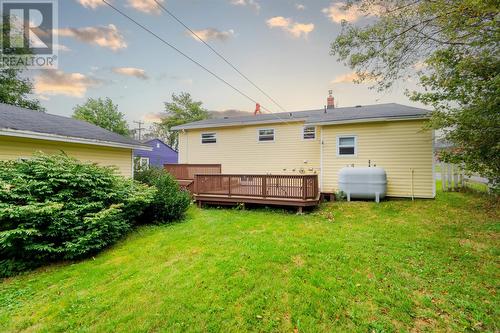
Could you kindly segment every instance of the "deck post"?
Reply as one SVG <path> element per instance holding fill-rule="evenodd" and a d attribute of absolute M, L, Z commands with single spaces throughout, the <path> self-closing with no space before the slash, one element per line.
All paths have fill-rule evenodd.
<path fill-rule="evenodd" d="M 298 214 L 301 215 L 303 214 L 303 208 L 304 207 L 300 206 L 298 208 Z"/>
<path fill-rule="evenodd" d="M 196 196 L 198 193 L 198 178 L 200 178 L 196 175 L 194 178 L 194 192 Z"/>
<path fill-rule="evenodd" d="M 305 176 L 302 176 L 302 182 L 303 200 L 306 200 L 307 196 L 307 188 L 306 188 L 308 184 L 307 184 Z"/>
<path fill-rule="evenodd" d="M 230 175 L 228 178 L 229 183 L 228 190 L 228 196 L 231 197 L 231 181 L 232 177 Z"/>
<path fill-rule="evenodd" d="M 266 198 L 267 194 L 267 180 L 265 175 L 263 176 L 262 177 L 262 194 L 263 198 Z"/>

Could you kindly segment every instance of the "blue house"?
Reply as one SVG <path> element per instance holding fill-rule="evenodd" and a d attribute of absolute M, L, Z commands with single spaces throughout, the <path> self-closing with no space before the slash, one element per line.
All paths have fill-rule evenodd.
<path fill-rule="evenodd" d="M 161 167 L 165 164 L 174 164 L 178 163 L 178 152 L 176 151 L 159 139 L 154 139 L 146 141 L 142 143 L 153 148 L 153 151 L 148 151 L 134 150 L 134 158 L 136 166 L 136 169 L 146 168 L 150 166 Z"/>

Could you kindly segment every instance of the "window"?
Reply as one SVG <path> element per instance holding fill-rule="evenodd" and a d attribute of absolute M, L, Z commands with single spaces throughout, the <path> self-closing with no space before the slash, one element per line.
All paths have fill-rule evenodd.
<path fill-rule="evenodd" d="M 148 157 L 140 157 L 138 161 L 138 170 L 147 170 L 149 168 L 150 160 Z"/>
<path fill-rule="evenodd" d="M 314 140 L 316 137 L 316 127 L 314 126 L 307 126 L 303 127 L 303 139 L 306 140 Z"/>
<path fill-rule="evenodd" d="M 258 134 L 258 141 L 261 142 L 267 142 L 274 141 L 275 135 L 274 129 L 259 129 Z"/>
<path fill-rule="evenodd" d="M 356 155 L 357 150 L 356 148 L 357 140 L 356 136 L 342 136 L 337 138 L 337 155 L 340 156 L 352 156 Z"/>
<path fill-rule="evenodd" d="M 203 133 L 201 136 L 202 144 L 208 144 L 215 143 L 217 142 L 216 137 L 216 133 Z"/>

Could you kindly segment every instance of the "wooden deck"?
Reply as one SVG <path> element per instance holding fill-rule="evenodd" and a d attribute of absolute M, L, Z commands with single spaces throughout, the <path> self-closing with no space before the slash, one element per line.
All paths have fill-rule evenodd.
<path fill-rule="evenodd" d="M 244 203 L 291 206 L 299 207 L 300 212 L 304 206 L 305 207 L 318 205 L 319 199 L 318 176 L 314 175 L 242 175 L 234 174 L 230 175 L 226 174 L 199 174 L 195 176 L 194 189 L 194 197 L 200 206 L 205 203 L 210 204 L 237 204 Z"/>
<path fill-rule="evenodd" d="M 165 164 L 164 167 L 177 181 L 180 187 L 192 193 L 194 192 L 194 182 L 196 174 L 221 174 L 221 164 Z"/>
<path fill-rule="evenodd" d="M 290 206 L 298 207 L 301 212 L 303 207 L 315 206 L 319 204 L 320 198 L 317 175 L 263 175 L 241 174 L 221 174 L 221 165 L 217 164 L 165 164 L 165 168 L 178 182 L 181 187 L 191 192 L 198 205 L 209 204 L 227 205 L 242 204 L 256 204 Z"/>

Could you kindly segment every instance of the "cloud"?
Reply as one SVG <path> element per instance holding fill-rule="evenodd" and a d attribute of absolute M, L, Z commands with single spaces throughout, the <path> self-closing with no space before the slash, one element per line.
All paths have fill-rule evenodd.
<path fill-rule="evenodd" d="M 199 30 L 194 30 L 194 31 L 199 37 L 205 41 L 212 40 L 214 40 L 225 41 L 234 36 L 234 30 L 231 29 L 227 31 L 221 31 L 217 29 L 213 28 L 209 28 L 205 29 Z M 189 36 L 199 41 L 195 36 L 190 33 L 189 32 Z"/>
<path fill-rule="evenodd" d="M 157 15 L 161 14 L 161 9 L 158 5 L 154 0 L 127 0 L 128 4 L 128 7 L 130 7 L 141 12 L 149 14 L 153 14 Z M 163 3 L 165 1 L 163 0 L 158 0 L 159 3 Z"/>
<path fill-rule="evenodd" d="M 352 73 L 348 73 L 337 76 L 334 80 L 330 82 L 334 84 L 343 83 L 355 83 L 355 82 L 360 80 L 362 78 L 359 74 L 355 72 L 350 72 Z M 363 81 L 363 83 L 374 82 L 374 79 L 369 77 L 370 76 L 366 75 Z"/>
<path fill-rule="evenodd" d="M 342 23 L 344 20 L 351 23 L 356 21 L 363 17 L 369 16 L 373 16 L 378 15 L 380 9 L 377 10 L 376 8 L 372 6 L 373 7 L 370 11 L 364 12 L 361 11 L 359 6 L 355 5 L 351 5 L 349 8 L 345 8 L 346 4 L 341 2 L 337 2 L 330 4 L 330 6 L 321 10 L 332 22 L 338 23 Z"/>
<path fill-rule="evenodd" d="M 57 30 L 58 36 L 67 37 L 71 37 L 85 43 L 92 44 L 111 49 L 111 50 L 116 51 L 127 47 L 127 44 L 122 34 L 118 30 L 115 25 L 111 24 L 107 26 L 94 27 L 76 28 L 65 28 Z"/>
<path fill-rule="evenodd" d="M 310 23 L 306 24 L 294 22 L 291 18 L 286 18 L 282 16 L 277 16 L 267 20 L 267 25 L 271 28 L 279 28 L 291 34 L 293 37 L 298 38 L 303 37 L 307 38 L 308 34 L 314 30 L 314 24 Z"/>
<path fill-rule="evenodd" d="M 96 9 L 97 7 L 105 5 L 105 3 L 101 0 L 77 0 L 78 3 L 87 8 Z"/>
<path fill-rule="evenodd" d="M 155 113 L 151 112 L 146 114 L 142 117 L 145 122 L 148 123 L 155 123 L 160 122 L 165 115 L 164 113 Z"/>
<path fill-rule="evenodd" d="M 230 0 L 230 2 L 232 5 L 241 6 L 248 6 L 253 8 L 258 11 L 259 11 L 261 7 L 259 3 L 257 1 L 253 0 Z"/>
<path fill-rule="evenodd" d="M 305 10 L 306 8 L 306 6 L 302 4 L 295 4 L 295 8 L 298 10 Z"/>
<path fill-rule="evenodd" d="M 70 52 L 71 50 L 70 48 L 64 45 L 60 44 L 53 44 L 52 46 L 54 50 L 58 51 L 59 52 Z"/>
<path fill-rule="evenodd" d="M 101 85 L 102 81 L 86 76 L 80 73 L 68 73 L 58 70 L 43 70 L 41 74 L 35 77 L 35 85 L 34 83 L 35 93 L 42 95 L 64 95 L 74 97 L 83 97 L 89 88 Z"/>
<path fill-rule="evenodd" d="M 229 117 L 229 118 L 233 117 L 246 116 L 253 115 L 253 112 L 244 111 L 240 110 L 232 109 L 228 109 L 230 110 L 218 111 L 209 111 L 209 112 L 213 118 L 222 118 Z"/>
<path fill-rule="evenodd" d="M 145 80 L 149 79 L 144 69 L 129 67 L 116 67 L 112 69 L 114 73 L 127 76 L 130 76 Z"/>

